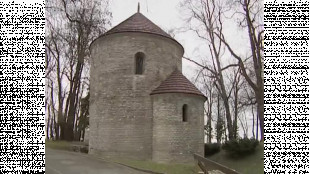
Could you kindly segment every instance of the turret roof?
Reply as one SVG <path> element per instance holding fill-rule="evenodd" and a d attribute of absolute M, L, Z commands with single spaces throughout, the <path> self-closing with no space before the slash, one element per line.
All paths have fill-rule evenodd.
<path fill-rule="evenodd" d="M 139 12 L 137 12 L 122 22 L 106 32 L 102 35 L 100 36 L 104 36 L 117 33 L 130 32 L 137 32 L 153 34 L 159 35 L 167 38 L 171 39 L 180 45 L 182 45 L 178 42 L 168 34 L 155 24 L 141 13 Z"/>
<path fill-rule="evenodd" d="M 190 81 L 178 70 L 176 69 L 169 77 L 160 84 L 157 88 L 152 91 L 150 95 L 166 93 L 184 93 L 198 95 L 205 97 L 207 99 Z"/>
<path fill-rule="evenodd" d="M 160 27 L 155 24 L 141 13 L 140 13 L 138 9 L 138 12 L 134 14 L 122 22 L 106 32 L 94 40 L 91 44 L 91 46 L 93 42 L 99 38 L 102 37 L 113 34 L 129 32 L 133 32 L 146 33 L 158 35 L 162 36 L 166 38 L 170 39 L 180 45 L 183 51 L 184 51 L 184 49 L 181 44 L 167 33 L 160 28 Z"/>
<path fill-rule="evenodd" d="M 149 33 L 163 36 L 171 39 L 177 42 L 177 41 L 159 27 L 143 15 L 142 13 L 138 12 L 137 12 L 122 22 L 105 33 L 104 32 L 103 36 L 112 34 L 116 33 L 129 32 L 136 32 Z"/>

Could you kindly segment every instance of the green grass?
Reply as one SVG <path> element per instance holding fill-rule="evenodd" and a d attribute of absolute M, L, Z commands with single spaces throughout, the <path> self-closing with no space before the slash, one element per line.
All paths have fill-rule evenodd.
<path fill-rule="evenodd" d="M 61 150 L 71 150 L 71 146 L 70 142 L 66 141 L 57 141 L 45 140 L 45 146 L 49 148 Z"/>
<path fill-rule="evenodd" d="M 218 153 L 212 156 L 206 158 L 215 161 L 230 168 L 234 169 L 239 172 L 243 174 L 263 174 L 264 172 L 264 165 L 263 167 L 264 161 L 263 159 L 264 155 L 264 148 L 263 143 L 260 143 L 257 147 L 255 153 L 251 155 L 238 159 L 228 158 L 224 150 L 222 150 Z"/>
<path fill-rule="evenodd" d="M 150 161 L 129 160 L 127 159 L 120 159 L 114 160 L 116 159 L 112 160 L 112 161 L 123 164 L 133 167 L 141 169 L 149 170 L 155 172 L 163 173 L 168 174 L 196 174 L 198 170 L 198 167 L 193 165 L 179 164 L 163 164 L 157 163 Z"/>

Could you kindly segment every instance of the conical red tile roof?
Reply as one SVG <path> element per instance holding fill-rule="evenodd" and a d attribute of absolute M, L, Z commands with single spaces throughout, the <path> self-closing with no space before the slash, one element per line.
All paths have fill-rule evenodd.
<path fill-rule="evenodd" d="M 184 49 L 181 44 L 164 31 L 159 27 L 143 15 L 142 13 L 138 12 L 137 12 L 122 22 L 106 32 L 102 35 L 95 39 L 96 40 L 101 37 L 102 37 L 113 34 L 127 32 L 137 32 L 153 34 L 162 36 L 168 38 L 172 40 L 181 46 L 183 50 L 185 50 Z M 92 44 L 94 41 L 91 43 Z"/>
<path fill-rule="evenodd" d="M 166 93 L 182 93 L 193 94 L 202 96 L 206 98 L 188 79 L 178 70 L 176 69 L 169 77 L 160 84 L 160 86 L 153 90 L 150 95 Z"/>
<path fill-rule="evenodd" d="M 159 27 L 147 18 L 141 13 L 135 13 L 135 14 L 131 16 L 122 22 L 105 33 L 105 35 L 122 32 L 131 32 L 129 31 L 136 32 L 144 32 L 156 34 L 171 38 L 171 36 L 164 31 Z"/>
<path fill-rule="evenodd" d="M 102 36 L 108 35 L 116 33 L 129 32 L 138 32 L 154 34 L 166 37 L 175 41 L 179 44 L 177 41 L 159 27 L 147 18 L 141 13 L 137 12 L 122 22 L 105 33 Z"/>

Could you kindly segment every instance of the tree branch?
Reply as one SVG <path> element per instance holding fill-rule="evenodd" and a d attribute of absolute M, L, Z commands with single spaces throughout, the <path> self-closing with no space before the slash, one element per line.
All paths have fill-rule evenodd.
<path fill-rule="evenodd" d="M 197 65 L 203 69 L 205 69 L 209 71 L 214 74 L 218 74 L 217 73 L 208 67 L 201 64 L 191 59 L 184 56 L 183 57 L 183 58 L 191 62 L 192 62 Z"/>

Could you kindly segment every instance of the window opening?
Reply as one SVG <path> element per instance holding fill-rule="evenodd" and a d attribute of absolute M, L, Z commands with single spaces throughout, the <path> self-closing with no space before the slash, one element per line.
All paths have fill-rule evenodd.
<path fill-rule="evenodd" d="M 136 62 L 135 69 L 135 74 L 143 74 L 144 68 L 144 57 L 145 57 L 144 53 L 140 52 L 139 52 L 135 54 L 135 64 Z"/>
<path fill-rule="evenodd" d="M 182 108 L 182 118 L 183 122 L 187 122 L 188 120 L 188 108 L 187 104 L 184 104 Z"/>

